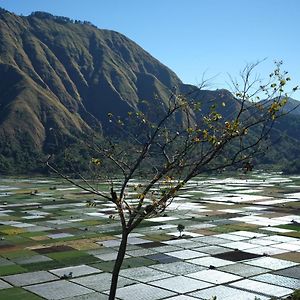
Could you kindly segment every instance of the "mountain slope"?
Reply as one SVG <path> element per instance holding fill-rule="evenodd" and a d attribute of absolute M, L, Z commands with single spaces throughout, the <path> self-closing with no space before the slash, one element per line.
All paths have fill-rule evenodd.
<path fill-rule="evenodd" d="M 61 144 L 62 140 L 73 140 L 80 139 L 82 133 L 92 132 L 96 127 L 101 133 L 103 123 L 105 128 L 108 112 L 112 111 L 121 115 L 138 108 L 140 99 L 146 99 L 150 101 L 157 97 L 166 102 L 170 92 L 170 87 L 183 85 L 174 73 L 129 39 L 118 33 L 106 30 L 100 30 L 89 24 L 74 23 L 64 18 L 58 18 L 45 13 L 35 13 L 27 17 L 20 17 L 6 11 L 2 10 L 0 14 L 0 74 L 3 79 L 0 84 L 0 137 L 1 155 L 15 163 L 21 157 L 15 157 L 17 152 L 22 152 L 22 147 L 25 139 L 32 152 L 41 154 L 47 152 L 54 142 L 51 133 L 51 129 L 59 135 L 57 144 Z"/>
<path fill-rule="evenodd" d="M 121 34 L 110 30 L 100 30 L 88 22 L 73 21 L 64 17 L 58 17 L 42 12 L 36 12 L 25 18 L 0 9 L 0 172 L 26 172 L 39 169 L 40 162 L 44 160 L 48 153 L 61 153 L 63 149 L 79 141 L 86 135 L 95 135 L 101 138 L 115 134 L 109 128 L 107 114 L 113 111 L 115 115 L 126 116 L 128 111 L 136 111 L 143 108 L 142 100 L 146 100 L 154 119 L 166 107 L 171 91 L 176 87 L 180 93 L 189 93 L 192 98 L 203 101 L 202 112 L 206 111 L 211 104 L 225 102 L 226 106 L 222 109 L 222 113 L 228 116 L 239 108 L 239 102 L 227 90 L 203 91 L 194 86 L 183 84 L 176 74 L 132 41 Z M 180 116 L 176 120 L 184 123 L 184 117 Z M 200 118 L 199 113 L 194 112 L 195 118 Z"/>

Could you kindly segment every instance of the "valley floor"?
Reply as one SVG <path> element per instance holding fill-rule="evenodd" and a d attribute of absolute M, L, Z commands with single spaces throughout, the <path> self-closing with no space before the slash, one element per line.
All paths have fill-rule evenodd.
<path fill-rule="evenodd" d="M 190 182 L 163 215 L 147 220 L 130 235 L 127 251 L 120 277 L 117 298 L 127 300 L 155 300 L 166 299 L 181 300 L 210 299 L 216 295 L 218 300 L 233 299 L 269 299 L 273 296 L 285 297 L 300 287 L 300 176 L 288 177 L 278 174 L 258 173 L 239 177 L 204 177 Z M 114 206 L 101 199 L 97 199 L 58 179 L 18 179 L 0 178 L 0 298 L 13 300 L 58 299 L 98 299 L 107 299 L 112 268 L 120 240 L 120 227 Z M 177 224 L 185 225 L 184 237 L 178 238 Z M 86 204 L 92 201 L 96 206 Z M 109 187 L 103 182 L 104 189 Z"/>

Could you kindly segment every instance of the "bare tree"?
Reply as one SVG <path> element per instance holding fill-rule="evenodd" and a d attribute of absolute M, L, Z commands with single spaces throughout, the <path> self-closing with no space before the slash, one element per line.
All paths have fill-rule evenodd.
<path fill-rule="evenodd" d="M 275 71 L 271 73 L 268 82 L 263 84 L 258 78 L 252 78 L 253 71 L 257 64 L 248 65 L 241 73 L 241 84 L 233 80 L 234 93 L 230 103 L 221 102 L 217 100 L 209 106 L 196 98 L 194 90 L 187 95 L 181 95 L 173 91 L 167 103 L 157 103 L 153 106 L 161 108 L 153 114 L 154 107 L 146 108 L 142 111 L 130 111 L 125 119 L 109 113 L 110 123 L 118 127 L 119 132 L 126 134 L 127 143 L 125 148 L 120 142 L 109 141 L 106 145 L 98 145 L 93 141 L 89 146 L 95 154 L 91 162 L 96 170 L 100 170 L 105 161 L 117 168 L 122 176 L 121 183 L 117 187 L 112 181 L 110 192 L 101 191 L 92 182 L 81 176 L 81 181 L 74 180 L 58 171 L 48 160 L 47 164 L 52 170 L 76 186 L 95 195 L 106 199 L 115 205 L 122 228 L 122 236 L 116 261 L 113 269 L 109 299 L 115 299 L 119 273 L 124 259 L 129 234 L 144 220 L 164 212 L 171 203 L 178 192 L 191 179 L 204 172 L 218 170 L 237 165 L 243 165 L 246 171 L 252 168 L 251 159 L 259 150 L 262 142 L 267 139 L 270 131 L 276 119 L 287 113 L 282 110 L 287 100 L 287 95 L 283 90 L 289 78 L 286 72 L 280 72 L 281 63 L 277 63 Z M 140 179 L 142 175 L 144 179 L 142 183 L 134 184 L 133 179 Z M 258 97 L 262 97 L 265 101 L 257 102 Z M 221 114 L 227 106 L 227 114 Z"/>

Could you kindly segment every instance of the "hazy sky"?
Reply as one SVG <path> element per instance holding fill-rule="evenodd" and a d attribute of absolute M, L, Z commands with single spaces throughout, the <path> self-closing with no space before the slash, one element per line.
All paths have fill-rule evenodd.
<path fill-rule="evenodd" d="M 260 68 L 259 73 L 266 77 L 272 69 L 274 60 L 283 60 L 285 69 L 289 71 L 295 85 L 300 83 L 300 0 L 294 0 L 160 0 L 0 0 L 0 6 L 15 13 L 27 15 L 36 10 L 46 11 L 56 15 L 67 16 L 71 18 L 90 21 L 100 28 L 111 29 L 122 33 L 136 42 L 151 54 L 173 70 L 186 83 L 196 84 L 200 82 L 204 71 L 207 77 L 218 75 L 214 80 L 215 84 L 212 88 L 224 87 L 228 88 L 226 81 L 228 81 L 227 72 L 234 76 L 248 63 L 267 58 Z M 299 91 L 294 97 L 300 99 Z"/>

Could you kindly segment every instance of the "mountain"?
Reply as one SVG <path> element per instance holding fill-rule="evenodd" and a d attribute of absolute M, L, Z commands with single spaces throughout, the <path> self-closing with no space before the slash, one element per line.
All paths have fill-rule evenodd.
<path fill-rule="evenodd" d="M 300 101 L 297 100 L 290 97 L 289 96 L 287 104 L 285 106 L 285 111 L 290 113 L 291 114 L 299 116 L 300 114 Z"/>
<path fill-rule="evenodd" d="M 81 137 L 81 135 L 95 129 L 102 132 L 102 126 L 107 120 L 107 113 L 111 111 L 121 115 L 130 110 L 138 109 L 139 99 L 147 99 L 152 100 L 157 97 L 166 101 L 173 86 L 181 86 L 182 83 L 174 73 L 133 42 L 119 33 L 107 30 L 99 30 L 87 22 L 73 22 L 66 18 L 53 16 L 46 13 L 38 12 L 26 17 L 21 17 L 3 10 L 0 14 L 0 72 L 1 76 L 0 91 L 0 138 L 1 154 L 0 161 L 5 162 L 25 164 L 25 169 L 31 167 L 25 163 L 32 157 L 40 157 L 56 142 L 60 144 L 69 143 Z M 54 140 L 51 130 L 57 133 Z"/>
<path fill-rule="evenodd" d="M 0 8 L 0 173 L 38 171 L 47 153 L 58 152 L 82 139 L 86 134 L 95 135 L 101 138 L 114 134 L 108 129 L 108 113 L 113 111 L 115 115 L 124 116 L 129 111 L 136 111 L 142 108 L 142 100 L 146 100 L 154 116 L 166 106 L 171 92 L 176 87 L 180 93 L 193 93 L 193 97 L 201 99 L 208 106 L 212 99 L 227 103 L 225 110 L 229 113 L 239 107 L 238 102 L 227 90 L 201 91 L 196 87 L 184 84 L 171 69 L 165 66 L 135 43 L 123 35 L 114 31 L 98 29 L 89 22 L 74 21 L 64 17 L 59 17 L 43 12 L 36 12 L 26 17 L 16 15 Z M 179 121 L 184 123 L 184 118 L 179 115 Z"/>

